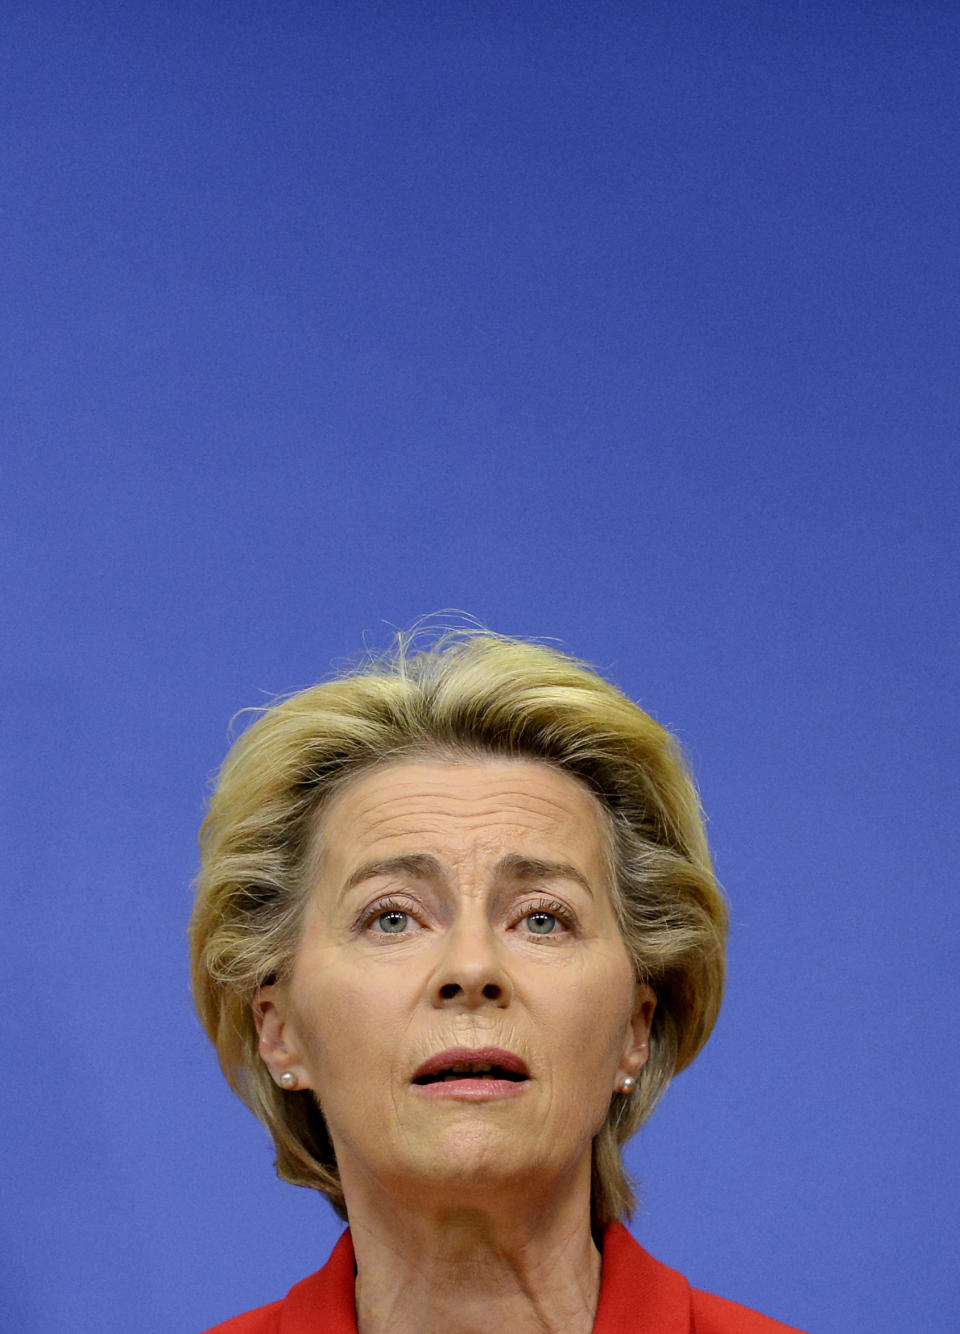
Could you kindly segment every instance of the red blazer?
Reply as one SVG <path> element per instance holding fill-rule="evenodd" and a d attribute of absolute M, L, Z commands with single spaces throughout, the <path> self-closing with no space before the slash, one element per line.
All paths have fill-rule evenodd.
<path fill-rule="evenodd" d="M 797 1330 L 727 1300 L 691 1288 L 683 1276 L 652 1258 L 620 1224 L 612 1224 L 605 1231 L 600 1295 L 593 1334 L 801 1334 Z M 357 1334 L 354 1300 L 355 1261 L 350 1232 L 346 1231 L 340 1238 L 324 1268 L 295 1285 L 284 1298 L 215 1326 L 205 1334 Z"/>

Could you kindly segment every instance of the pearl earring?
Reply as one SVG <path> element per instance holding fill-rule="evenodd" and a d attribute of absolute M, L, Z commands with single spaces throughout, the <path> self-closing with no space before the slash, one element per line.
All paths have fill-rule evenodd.
<path fill-rule="evenodd" d="M 297 1086 L 297 1077 L 293 1072 L 288 1070 L 283 1072 L 279 1077 L 279 1083 L 282 1088 L 287 1091 L 295 1090 Z"/>
<path fill-rule="evenodd" d="M 625 1094 L 630 1094 L 635 1089 L 636 1081 L 633 1077 L 626 1075 L 622 1077 L 620 1084 L 620 1091 Z"/>

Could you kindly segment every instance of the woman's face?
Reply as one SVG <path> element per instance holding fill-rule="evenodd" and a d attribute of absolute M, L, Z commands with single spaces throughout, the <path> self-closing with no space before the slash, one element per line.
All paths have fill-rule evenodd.
<path fill-rule="evenodd" d="M 289 982 L 263 989 L 257 1005 L 262 1055 L 276 1079 L 287 1070 L 318 1097 L 328 1123 L 348 1204 L 363 1191 L 409 1192 L 454 1204 L 519 1181 L 546 1189 L 571 1173 L 589 1185 L 591 1145 L 623 1075 L 636 1075 L 643 1063 L 655 1000 L 649 988 L 636 984 L 610 899 L 601 809 L 581 783 L 543 762 L 493 759 L 400 761 L 366 773 L 340 791 L 325 810 L 311 873 L 302 934 Z"/>

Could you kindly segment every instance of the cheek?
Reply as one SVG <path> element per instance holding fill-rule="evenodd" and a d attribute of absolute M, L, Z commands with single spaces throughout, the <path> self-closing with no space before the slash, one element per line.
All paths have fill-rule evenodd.
<path fill-rule="evenodd" d="M 304 988 L 296 998 L 295 1023 L 303 1056 L 318 1095 L 322 1100 L 339 1089 L 356 1088 L 367 1082 L 383 1081 L 397 1056 L 399 1007 L 386 982 L 374 969 L 369 973 L 338 969 L 335 964 L 314 975 L 323 977 L 323 984 Z"/>
<path fill-rule="evenodd" d="M 558 1035 L 565 1053 L 564 1065 L 575 1083 L 605 1090 L 607 1079 L 612 1083 L 616 1068 L 630 1042 L 634 992 L 632 974 L 626 961 L 618 956 L 606 961 L 609 966 L 590 969 L 581 986 L 571 988 L 561 1014 L 557 1015 L 560 1031 Z"/>

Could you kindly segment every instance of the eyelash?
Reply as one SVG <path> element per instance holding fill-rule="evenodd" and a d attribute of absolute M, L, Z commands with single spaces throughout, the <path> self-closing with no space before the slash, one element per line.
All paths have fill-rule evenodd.
<path fill-rule="evenodd" d="M 556 900 L 541 899 L 533 903 L 524 905 L 522 910 L 512 921 L 511 926 L 517 926 L 530 916 L 541 912 L 555 917 L 560 925 L 568 932 L 572 932 L 576 925 L 574 916 L 566 905 Z M 418 909 L 409 902 L 398 898 L 390 897 L 377 901 L 362 911 L 355 924 L 357 931 L 368 930 L 381 915 L 392 912 L 402 913 L 416 919 Z M 553 933 L 547 933 L 536 938 L 546 941 L 550 939 Z M 530 932 L 530 936 L 536 936 L 535 932 Z"/>
<path fill-rule="evenodd" d="M 543 913 L 555 917 L 565 931 L 570 932 L 574 930 L 575 922 L 572 914 L 567 906 L 555 900 L 542 899 L 533 904 L 524 905 L 523 911 L 518 915 L 515 924 L 518 925 L 531 915 Z M 541 935 L 531 932 L 529 934 L 540 940 L 548 941 L 552 938 L 554 933 L 548 933 Z"/>
<path fill-rule="evenodd" d="M 391 912 L 401 913 L 414 918 L 417 913 L 417 909 L 409 903 L 395 898 L 389 897 L 379 900 L 362 911 L 356 922 L 356 929 L 360 931 L 368 929 L 381 915 Z"/>

